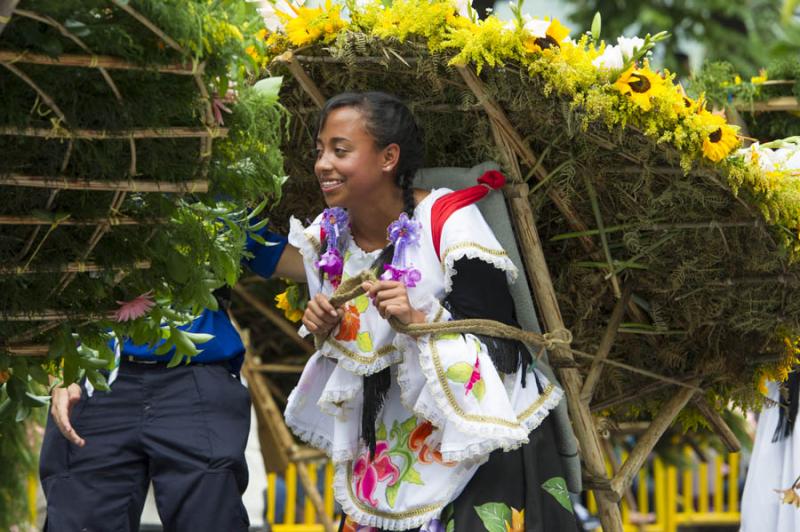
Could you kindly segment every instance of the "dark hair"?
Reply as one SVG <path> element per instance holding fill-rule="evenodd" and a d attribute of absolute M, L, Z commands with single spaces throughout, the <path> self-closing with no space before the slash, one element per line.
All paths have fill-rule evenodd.
<path fill-rule="evenodd" d="M 410 110 L 398 97 L 382 92 L 346 92 L 333 97 L 327 101 L 321 111 L 318 122 L 317 135 L 321 132 L 331 111 L 337 109 L 349 107 L 357 109 L 363 114 L 367 131 L 373 138 L 377 147 L 381 149 L 393 143 L 399 146 L 400 152 L 395 179 L 397 185 L 402 189 L 404 210 L 409 217 L 413 217 L 415 206 L 413 191 L 413 180 L 417 171 L 424 163 L 424 143 L 422 133 Z M 369 447 L 371 457 L 374 457 L 376 445 L 375 423 L 390 385 L 390 368 L 364 377 L 363 387 L 362 430 L 362 437 Z M 381 253 L 372 266 L 379 277 L 385 265 L 391 262 L 394 252 L 393 246 L 389 245 Z"/>

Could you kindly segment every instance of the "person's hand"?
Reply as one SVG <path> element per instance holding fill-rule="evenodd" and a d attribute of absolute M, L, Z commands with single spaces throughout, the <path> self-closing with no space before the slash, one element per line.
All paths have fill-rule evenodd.
<path fill-rule="evenodd" d="M 426 318 L 425 314 L 417 310 L 410 304 L 406 287 L 403 283 L 396 281 L 379 280 L 375 282 L 363 282 L 362 287 L 375 304 L 381 316 L 386 319 L 390 317 L 394 317 L 404 324 L 419 323 L 426 323 Z"/>
<path fill-rule="evenodd" d="M 81 389 L 80 385 L 74 383 L 65 388 L 60 386 L 53 388 L 51 395 L 51 413 L 52 417 L 63 436 L 72 443 L 80 447 L 85 446 L 85 440 L 79 436 L 73 428 L 70 421 L 70 414 L 74 406 L 80 401 L 81 395 Z"/>
<path fill-rule="evenodd" d="M 344 314 L 344 310 L 335 308 L 330 304 L 329 300 L 325 295 L 318 293 L 313 299 L 309 300 L 305 311 L 303 315 L 302 322 L 309 331 L 316 336 L 327 336 L 330 332 L 340 321 Z"/>

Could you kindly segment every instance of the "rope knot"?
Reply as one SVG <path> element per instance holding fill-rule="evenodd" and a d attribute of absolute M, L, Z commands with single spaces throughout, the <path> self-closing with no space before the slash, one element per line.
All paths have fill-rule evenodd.
<path fill-rule="evenodd" d="M 544 347 L 549 350 L 559 345 L 568 347 L 573 342 L 573 336 L 570 330 L 564 328 L 560 328 L 542 335 L 544 341 Z"/>

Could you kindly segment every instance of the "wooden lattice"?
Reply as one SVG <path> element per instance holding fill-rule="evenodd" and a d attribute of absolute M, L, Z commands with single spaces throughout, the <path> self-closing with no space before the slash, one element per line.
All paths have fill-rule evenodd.
<path fill-rule="evenodd" d="M 92 219 L 67 218 L 56 222 L 34 215 L 0 215 L 0 233 L 4 226 L 30 226 L 23 245 L 15 252 L 13 261 L 0 266 L 0 276 L 24 276 L 37 273 L 51 273 L 60 277 L 44 303 L 53 307 L 41 310 L 41 301 L 37 311 L 0 311 L 0 322 L 28 322 L 30 327 L 10 338 L 0 338 L 0 345 L 14 355 L 40 355 L 46 353 L 48 346 L 30 343 L 44 333 L 67 321 L 77 322 L 109 317 L 95 313 L 79 313 L 59 309 L 60 297 L 77 276 L 104 270 L 91 258 L 102 238 L 115 238 L 115 227 L 142 226 L 142 239 L 151 239 L 163 219 L 139 219 L 126 215 L 126 201 L 130 193 L 145 194 L 173 193 L 178 195 L 207 192 L 209 187 L 206 177 L 214 139 L 227 135 L 227 129 L 217 127 L 204 78 L 204 63 L 140 65 L 120 58 L 95 54 L 81 39 L 64 25 L 46 14 L 17 8 L 18 0 L 0 0 L 0 34 L 13 16 L 27 18 L 52 27 L 82 50 L 84 54 L 63 54 L 56 57 L 20 50 L 0 50 L 0 70 L 22 80 L 55 117 L 52 128 L 21 128 L 0 124 L 0 135 L 61 140 L 64 147 L 60 173 L 55 175 L 29 175 L 21 173 L 0 174 L 0 196 L 12 187 L 50 190 L 40 210 L 50 211 L 60 193 L 66 190 L 112 193 L 106 216 Z M 59 106 L 59 95 L 46 92 L 26 71 L 26 65 L 43 65 L 53 69 L 71 67 L 97 71 L 116 100 L 123 106 L 125 98 L 114 79 L 114 71 L 141 71 L 158 72 L 166 76 L 188 76 L 193 79 L 201 106 L 197 127 L 140 127 L 122 130 L 97 130 L 74 127 Z M 137 179 L 137 143 L 144 139 L 197 139 L 198 179 L 175 182 Z M 76 142 L 82 140 L 96 142 L 127 140 L 129 155 L 128 169 L 125 175 L 106 176 L 102 179 L 88 179 L 64 174 L 74 154 Z M 37 265 L 37 252 L 59 237 L 60 227 L 82 225 L 94 228 L 82 247 L 71 256 L 64 256 L 61 264 Z M 122 11 L 153 34 L 164 45 L 187 57 L 180 45 L 155 24 L 122 0 L 111 0 L 108 4 Z M 137 260 L 115 269 L 117 283 L 131 270 L 151 268 L 150 260 Z"/>

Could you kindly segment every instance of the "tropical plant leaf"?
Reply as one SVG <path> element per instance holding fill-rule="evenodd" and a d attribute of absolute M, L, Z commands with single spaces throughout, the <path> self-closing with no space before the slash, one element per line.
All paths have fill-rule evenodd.
<path fill-rule="evenodd" d="M 542 484 L 542 488 L 555 498 L 565 509 L 572 513 L 573 509 L 572 503 L 570 498 L 565 479 L 559 476 L 560 477 L 554 477 L 549 479 Z"/>
<path fill-rule="evenodd" d="M 511 518 L 511 509 L 506 504 L 494 502 L 485 504 L 473 507 L 486 528 L 487 532 L 506 532 L 506 522 L 510 522 Z"/>

